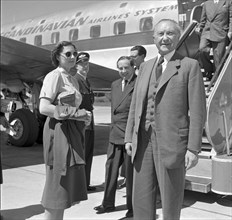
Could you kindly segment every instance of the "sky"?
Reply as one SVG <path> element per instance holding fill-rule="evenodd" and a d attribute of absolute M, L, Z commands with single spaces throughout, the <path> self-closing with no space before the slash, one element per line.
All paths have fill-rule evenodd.
<path fill-rule="evenodd" d="M 81 6 L 95 3 L 98 1 L 96 0 L 89 1 L 73 0 L 20 0 L 1 0 L 1 25 L 12 23 L 28 19 L 28 18 L 32 18 L 37 17 L 44 15 L 49 15 L 47 14 L 58 12 L 62 10 L 69 10 Z"/>

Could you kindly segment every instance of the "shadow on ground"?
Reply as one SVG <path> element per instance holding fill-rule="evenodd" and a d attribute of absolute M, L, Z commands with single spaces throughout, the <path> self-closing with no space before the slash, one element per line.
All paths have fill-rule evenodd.
<path fill-rule="evenodd" d="M 43 149 L 41 144 L 34 144 L 33 146 L 27 147 L 18 147 L 11 145 L 6 145 L 2 146 L 2 164 L 3 170 L 12 168 L 16 168 L 20 167 L 33 165 L 42 164 L 44 163 L 43 156 Z"/>
<path fill-rule="evenodd" d="M 186 190 L 185 193 L 183 208 L 189 207 L 193 205 L 196 201 L 210 204 L 217 203 L 224 206 L 231 207 L 232 207 L 232 196 L 229 196 L 221 195 L 211 192 L 207 193 L 203 193 L 191 191 Z"/>
<path fill-rule="evenodd" d="M 39 204 L 35 204 L 37 205 L 33 205 L 21 208 L 8 210 L 1 210 L 1 220 L 24 220 L 31 217 L 35 215 L 38 215 L 44 212 L 44 208 Z"/>

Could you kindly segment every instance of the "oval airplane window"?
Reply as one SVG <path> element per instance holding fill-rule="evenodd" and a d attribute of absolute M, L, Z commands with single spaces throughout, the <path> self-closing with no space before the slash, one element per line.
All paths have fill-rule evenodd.
<path fill-rule="evenodd" d="M 43 45 L 42 44 L 42 35 L 36 35 L 34 39 L 34 45 L 39 46 Z"/>
<path fill-rule="evenodd" d="M 121 22 L 116 22 L 114 25 L 114 34 L 117 35 L 124 34 L 125 33 L 126 25 L 125 21 L 119 21 Z"/>
<path fill-rule="evenodd" d="M 140 19 L 140 31 L 151 31 L 153 28 L 153 18 L 151 17 L 148 17 Z"/>
<path fill-rule="evenodd" d="M 78 40 L 79 34 L 79 30 L 77 29 L 71 29 L 69 32 L 69 39 L 70 41 L 74 41 Z"/>
<path fill-rule="evenodd" d="M 94 25 L 96 26 L 91 26 L 90 31 L 90 37 L 93 38 L 100 37 L 101 30 L 101 26 L 99 25 Z"/>
<path fill-rule="evenodd" d="M 58 32 L 53 32 L 51 36 L 51 43 L 53 44 L 57 44 L 60 40 L 60 33 Z"/>

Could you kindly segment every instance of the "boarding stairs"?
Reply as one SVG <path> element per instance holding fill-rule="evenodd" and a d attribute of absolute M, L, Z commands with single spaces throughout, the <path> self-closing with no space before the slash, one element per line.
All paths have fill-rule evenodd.
<path fill-rule="evenodd" d="M 206 126 L 203 132 L 202 145 L 202 150 L 199 156 L 199 162 L 197 166 L 187 171 L 186 176 L 186 180 L 185 189 L 204 193 L 208 193 L 211 189 L 212 183 L 212 162 L 211 158 L 222 149 L 224 142 L 220 144 L 216 142 L 220 142 L 219 138 L 213 136 L 215 128 L 218 127 L 218 128 L 223 127 L 221 118 L 218 113 L 213 120 L 214 114 L 213 110 L 217 112 L 220 108 L 220 106 L 213 106 L 221 98 L 220 95 L 224 94 L 222 90 L 227 88 L 229 94 L 231 91 L 231 82 L 232 49 L 232 43 L 230 43 L 224 56 L 216 70 L 211 80 L 204 76 L 204 70 L 202 69 L 203 78 L 205 87 L 207 108 L 207 119 Z M 200 40 L 200 36 L 194 31 L 199 21 L 193 20 L 186 29 L 182 35 L 179 43 L 177 47 L 177 51 L 184 56 L 199 60 L 198 59 L 198 51 Z M 227 112 L 224 119 L 227 119 L 227 123 L 224 127 L 231 127 L 229 108 L 232 109 L 231 102 L 232 97 L 228 97 L 229 106 L 226 106 L 227 110 L 222 112 Z M 217 121 L 221 121 L 219 123 L 220 125 L 217 124 Z M 225 139 L 225 135 L 221 138 Z"/>

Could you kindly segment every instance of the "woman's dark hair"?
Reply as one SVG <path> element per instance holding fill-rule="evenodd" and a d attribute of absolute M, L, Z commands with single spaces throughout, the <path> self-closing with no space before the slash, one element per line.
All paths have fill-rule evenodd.
<path fill-rule="evenodd" d="M 117 61 L 117 68 L 118 66 L 118 62 L 121 60 L 128 60 L 129 61 L 131 66 L 134 67 L 135 65 L 134 59 L 132 57 L 128 56 L 121 56 Z"/>
<path fill-rule="evenodd" d="M 51 54 L 51 59 L 54 66 L 57 67 L 59 66 L 59 60 L 57 59 L 57 55 L 58 55 L 63 51 L 63 47 L 66 46 L 70 46 L 70 45 L 74 47 L 75 51 L 76 49 L 75 45 L 71 42 L 67 41 L 61 41 L 61 43 L 60 41 L 52 51 Z"/>

